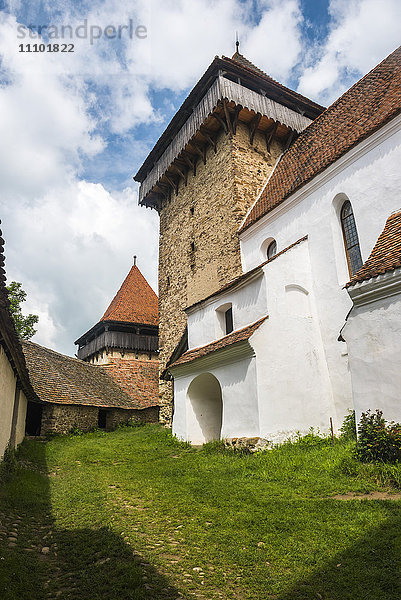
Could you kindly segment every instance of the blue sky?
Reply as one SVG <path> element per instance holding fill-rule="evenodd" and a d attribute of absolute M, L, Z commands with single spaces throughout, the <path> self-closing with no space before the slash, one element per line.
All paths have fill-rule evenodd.
<path fill-rule="evenodd" d="M 0 214 L 6 245 L 8 279 L 21 281 L 29 296 L 25 309 L 40 315 L 39 331 L 34 341 L 72 355 L 73 341 L 99 319 L 130 268 L 133 255 L 137 253 L 139 266 L 155 290 L 157 285 L 158 216 L 153 212 L 137 206 L 137 184 L 131 179 L 181 103 L 215 56 L 233 54 L 236 30 L 239 34 L 242 53 L 276 79 L 326 106 L 400 44 L 401 4 L 398 0 L 139 0 L 44 1 L 10 0 L 0 4 L 0 113 L 7 116 L 0 124 Z M 19 25 L 78 26 L 85 22 L 103 33 L 97 40 L 74 38 L 74 53 L 18 53 L 19 43 L 49 42 L 45 35 L 43 40 L 18 39 Z M 130 22 L 146 27 L 146 38 L 121 33 L 121 39 L 107 39 L 102 35 L 107 26 L 125 26 Z"/>

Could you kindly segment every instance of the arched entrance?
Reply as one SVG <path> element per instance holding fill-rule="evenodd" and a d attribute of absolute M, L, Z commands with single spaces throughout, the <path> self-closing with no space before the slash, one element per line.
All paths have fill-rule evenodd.
<path fill-rule="evenodd" d="M 220 439 L 222 423 L 222 395 L 220 383 L 215 376 L 209 373 L 205 373 L 196 377 L 191 383 L 188 389 L 188 396 L 193 418 L 188 420 L 188 424 L 189 428 L 188 432 L 190 440 L 195 443 L 203 443 L 214 440 Z"/>

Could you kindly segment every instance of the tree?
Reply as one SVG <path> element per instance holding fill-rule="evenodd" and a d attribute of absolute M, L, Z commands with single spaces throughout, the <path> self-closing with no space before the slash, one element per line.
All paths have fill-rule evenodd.
<path fill-rule="evenodd" d="M 9 301 L 10 299 L 10 311 L 13 318 L 16 330 L 19 337 L 27 340 L 33 337 L 36 332 L 34 325 L 39 322 L 39 317 L 37 315 L 31 314 L 24 316 L 21 309 L 21 304 L 26 300 L 27 294 L 22 288 L 22 284 L 18 282 L 13 281 L 7 286 Z"/>

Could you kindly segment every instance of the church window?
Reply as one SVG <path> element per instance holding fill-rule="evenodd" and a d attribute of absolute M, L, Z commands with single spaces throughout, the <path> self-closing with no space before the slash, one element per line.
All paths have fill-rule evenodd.
<path fill-rule="evenodd" d="M 269 245 L 266 252 L 267 256 L 267 259 L 271 259 L 277 252 L 277 244 L 275 240 L 273 240 Z"/>
<path fill-rule="evenodd" d="M 190 248 L 192 253 L 193 252 L 195 251 L 195 243 L 193 242 L 191 242 Z"/>
<path fill-rule="evenodd" d="M 232 307 L 229 308 L 229 309 L 225 311 L 225 331 L 226 335 L 232 332 L 233 330 L 233 318 Z"/>
<path fill-rule="evenodd" d="M 351 204 L 349 200 L 346 200 L 341 209 L 341 221 L 345 247 L 349 270 L 350 275 L 355 274 L 363 265 L 361 254 L 358 235 L 355 221 Z"/>
<path fill-rule="evenodd" d="M 226 302 L 218 307 L 216 310 L 217 321 L 216 322 L 216 337 L 220 338 L 221 337 L 229 334 L 234 330 L 233 317 L 232 302 Z"/>

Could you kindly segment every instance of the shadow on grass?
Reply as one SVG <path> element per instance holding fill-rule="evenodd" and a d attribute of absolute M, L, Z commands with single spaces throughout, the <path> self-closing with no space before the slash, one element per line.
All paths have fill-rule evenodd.
<path fill-rule="evenodd" d="M 108 528 L 67 530 L 58 530 L 52 516 L 45 453 L 45 443 L 31 442 L 20 449 L 20 466 L 8 481 L 0 483 L 0 600 L 42 600 L 46 599 L 93 600 L 174 600 L 180 595 L 178 590 L 169 584 L 168 579 L 158 571 L 120 537 Z M 25 458 L 34 455 L 34 463 L 29 463 Z"/>
<path fill-rule="evenodd" d="M 401 513 L 399 504 L 391 501 L 379 501 L 386 505 L 386 512 L 391 514 L 380 527 L 372 528 L 366 536 L 360 538 L 357 543 L 351 545 L 333 559 L 324 564 L 323 568 L 318 569 L 309 577 L 300 581 L 288 588 L 285 592 L 273 597 L 278 600 L 379 600 L 394 600 L 401 597 L 401 579 L 400 575 L 401 559 Z"/>

